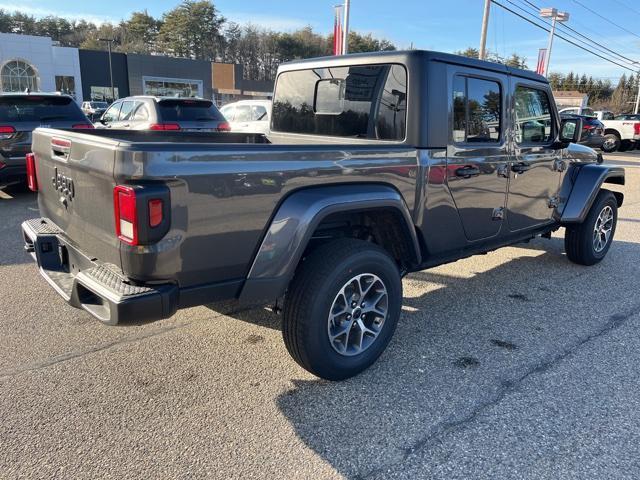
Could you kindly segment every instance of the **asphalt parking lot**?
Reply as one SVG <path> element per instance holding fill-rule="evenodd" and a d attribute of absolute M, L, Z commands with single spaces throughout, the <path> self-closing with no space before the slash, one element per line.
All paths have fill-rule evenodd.
<path fill-rule="evenodd" d="M 18 224 L 38 214 L 34 195 L 14 189 L 0 197 L 0 478 L 6 478 L 335 478 L 475 478 L 617 478 L 640 478 L 640 173 L 640 153 L 607 155 L 606 161 L 626 166 L 625 204 L 620 211 L 616 240 L 604 262 L 594 267 L 573 266 L 564 256 L 561 230 L 550 240 L 538 240 L 411 275 L 404 280 L 405 298 L 402 317 L 393 341 L 376 365 L 358 377 L 338 384 L 319 380 L 298 367 L 288 355 L 281 339 L 278 316 L 261 309 L 243 310 L 232 304 L 185 309 L 170 319 L 146 325 L 106 327 L 63 302 L 38 274 L 35 265 L 23 251 Z"/>

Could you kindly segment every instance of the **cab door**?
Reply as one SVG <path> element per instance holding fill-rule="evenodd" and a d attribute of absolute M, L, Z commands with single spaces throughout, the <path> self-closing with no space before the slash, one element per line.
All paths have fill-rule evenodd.
<path fill-rule="evenodd" d="M 467 240 L 474 241 L 496 237 L 500 232 L 503 221 L 508 181 L 506 170 L 509 158 L 506 112 L 506 102 L 509 89 L 508 76 L 490 72 L 478 76 L 478 71 L 451 66 L 449 68 L 451 125 L 447 153 L 447 183 L 456 206 Z"/>
<path fill-rule="evenodd" d="M 512 78 L 513 89 L 512 94 L 514 128 L 512 158 L 509 164 L 509 195 L 507 205 L 507 225 L 512 232 L 539 226 L 552 222 L 552 216 L 560 184 L 561 172 L 564 168 L 561 156 L 563 151 L 557 148 L 556 140 L 559 124 L 549 91 L 538 83 Z"/>

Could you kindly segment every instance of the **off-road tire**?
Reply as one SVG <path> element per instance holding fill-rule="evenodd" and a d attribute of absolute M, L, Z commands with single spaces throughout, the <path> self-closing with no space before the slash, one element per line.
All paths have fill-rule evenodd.
<path fill-rule="evenodd" d="M 400 271 L 394 259 L 382 248 L 369 242 L 353 239 L 338 239 L 320 246 L 304 259 L 299 266 L 286 294 L 282 329 L 284 342 L 289 353 L 298 364 L 316 376 L 329 380 L 342 380 L 356 375 L 374 363 L 384 350 L 393 336 L 401 312 L 402 294 L 402 285 Z M 362 352 L 351 356 L 342 355 L 335 350 L 329 337 L 328 329 L 329 315 L 338 293 L 349 280 L 360 274 L 373 274 L 382 281 L 387 292 L 387 315 L 375 340 Z"/>
<path fill-rule="evenodd" d="M 597 196 L 583 223 L 575 225 L 567 226 L 565 234 L 565 249 L 568 259 L 574 263 L 588 266 L 593 265 L 601 261 L 606 255 L 613 241 L 617 222 L 617 200 L 613 193 L 607 190 L 601 190 Z M 599 216 L 606 207 L 610 207 L 613 213 L 613 221 L 610 234 L 606 243 L 601 251 L 597 251 L 594 245 L 594 230 Z"/>

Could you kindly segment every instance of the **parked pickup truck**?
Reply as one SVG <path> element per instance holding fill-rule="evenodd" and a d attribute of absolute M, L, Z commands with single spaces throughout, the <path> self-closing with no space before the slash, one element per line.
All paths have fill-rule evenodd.
<path fill-rule="evenodd" d="M 283 336 L 288 351 L 301 366 L 321 377 L 336 380 L 353 376 L 373 363 L 389 343 L 401 313 L 403 275 L 541 236 L 566 226 L 565 243 L 568 260 L 587 266 L 601 261 L 611 246 L 623 194 L 603 189 L 603 184 L 624 184 L 624 169 L 600 163 L 603 158 L 587 147 L 571 144 L 582 131 L 580 117 L 560 121 L 547 80 L 539 75 L 493 63 L 433 52 L 412 51 L 353 55 L 298 61 L 279 66 L 275 91 L 270 134 L 165 132 L 35 130 L 29 163 L 30 183 L 38 192 L 40 217 L 22 223 L 25 247 L 36 261 L 43 276 L 64 300 L 108 324 L 166 318 L 182 308 L 233 298 L 244 304 L 277 305 L 283 314 Z"/>
<path fill-rule="evenodd" d="M 604 142 L 601 148 L 604 152 L 625 151 L 636 148 L 640 143 L 640 121 L 636 120 L 626 120 L 616 119 L 613 113 L 608 111 L 595 111 L 593 115 L 605 125 L 605 137 Z"/>

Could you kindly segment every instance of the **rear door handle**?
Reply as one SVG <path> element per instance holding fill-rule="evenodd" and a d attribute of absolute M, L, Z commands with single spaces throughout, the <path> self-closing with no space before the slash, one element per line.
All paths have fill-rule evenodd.
<path fill-rule="evenodd" d="M 476 167 L 470 166 L 466 166 L 456 169 L 455 172 L 456 176 L 465 178 L 469 178 L 480 175 L 480 169 Z"/>
<path fill-rule="evenodd" d="M 522 162 L 518 163 L 511 166 L 511 170 L 515 173 L 523 173 L 529 170 L 531 167 L 529 164 Z"/>

